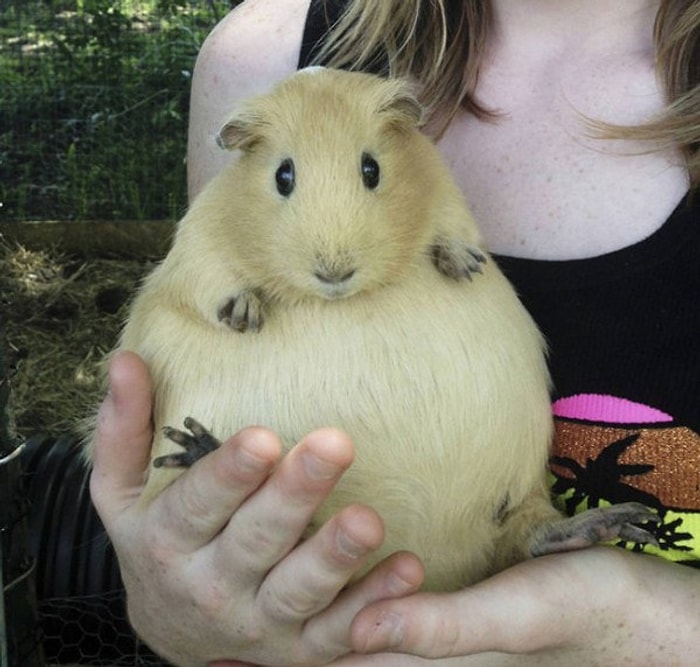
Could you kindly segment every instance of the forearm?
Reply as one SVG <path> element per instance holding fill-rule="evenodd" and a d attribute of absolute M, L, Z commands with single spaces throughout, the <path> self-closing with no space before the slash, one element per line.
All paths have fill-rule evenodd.
<path fill-rule="evenodd" d="M 700 573 L 690 568 L 612 548 L 602 548 L 529 561 L 471 589 L 441 600 L 429 595 L 374 605 L 360 614 L 353 626 L 354 647 L 363 652 L 380 652 L 377 656 L 347 658 L 342 667 L 387 667 L 429 664 L 420 660 L 395 660 L 386 650 L 436 659 L 452 657 L 438 663 L 449 667 L 534 666 L 619 664 L 642 665 L 654 664 L 697 665 L 697 639 L 700 628 Z"/>
<path fill-rule="evenodd" d="M 590 642 L 570 655 L 573 663 L 582 666 L 599 664 L 607 656 L 607 664 L 649 665 L 658 664 L 692 667 L 698 663 L 697 649 L 700 632 L 700 572 L 692 568 L 672 563 L 657 557 L 632 554 L 615 549 L 614 553 L 621 560 L 621 566 L 615 570 L 622 578 L 622 596 L 617 605 L 608 609 L 601 609 L 601 614 L 596 618 L 595 614 L 583 620 Z M 557 653 L 553 652 L 551 657 L 539 661 L 528 658 L 517 665 L 559 665 Z M 604 637 L 605 641 L 595 642 L 595 637 Z"/>

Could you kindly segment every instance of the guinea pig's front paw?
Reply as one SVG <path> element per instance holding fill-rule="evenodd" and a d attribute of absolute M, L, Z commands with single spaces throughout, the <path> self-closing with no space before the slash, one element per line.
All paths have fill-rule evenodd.
<path fill-rule="evenodd" d="M 436 239 L 431 247 L 432 260 L 438 271 L 443 274 L 456 280 L 464 278 L 472 280 L 472 273 L 482 273 L 481 264 L 485 264 L 487 260 L 485 253 L 478 248 L 458 238 L 451 238 L 441 237 Z"/>
<path fill-rule="evenodd" d="M 255 291 L 250 289 L 245 289 L 230 298 L 218 311 L 218 320 L 225 323 L 237 332 L 259 332 L 264 322 L 263 313 L 262 301 Z"/>
<path fill-rule="evenodd" d="M 175 454 L 164 455 L 153 460 L 153 465 L 158 468 L 163 467 L 168 468 L 189 467 L 207 454 L 220 446 L 220 442 L 205 428 L 190 416 L 184 420 L 184 427 L 191 432 L 188 433 L 166 426 L 163 430 L 165 437 L 183 447 L 185 451 Z"/>

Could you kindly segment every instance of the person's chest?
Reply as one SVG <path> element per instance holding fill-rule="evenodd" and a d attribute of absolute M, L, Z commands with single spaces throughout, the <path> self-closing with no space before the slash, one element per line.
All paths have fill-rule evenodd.
<path fill-rule="evenodd" d="M 484 69 L 477 92 L 483 104 L 502 113 L 495 121 L 479 121 L 464 114 L 454 120 L 439 144 L 477 219 L 492 250 L 500 254 L 545 259 L 588 258 L 618 249 L 645 238 L 662 225 L 689 187 L 680 155 L 648 151 L 651 146 L 630 142 L 597 139 L 585 118 L 632 124 L 643 120 L 662 109 L 662 95 L 652 68 L 630 64 L 540 62 L 530 66 L 506 63 Z"/>

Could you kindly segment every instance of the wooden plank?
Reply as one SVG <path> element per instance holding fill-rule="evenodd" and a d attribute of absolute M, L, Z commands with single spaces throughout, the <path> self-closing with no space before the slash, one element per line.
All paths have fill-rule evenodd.
<path fill-rule="evenodd" d="M 46 221 L 0 222 L 0 238 L 6 242 L 19 244 L 30 250 L 53 248 L 71 254 L 76 254 L 87 257 L 111 257 L 154 258 L 162 257 L 168 250 L 175 225 L 172 221 L 164 220 L 154 221 Z"/>

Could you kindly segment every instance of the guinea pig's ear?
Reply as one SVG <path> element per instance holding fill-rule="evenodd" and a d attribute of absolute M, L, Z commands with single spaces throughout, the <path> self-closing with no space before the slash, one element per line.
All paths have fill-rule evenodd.
<path fill-rule="evenodd" d="M 393 80 L 386 90 L 384 98 L 380 104 L 379 109 L 379 114 L 385 114 L 395 121 L 415 127 L 422 125 L 424 111 L 423 107 L 417 98 L 411 85 L 405 81 L 397 80 Z"/>
<path fill-rule="evenodd" d="M 216 137 L 217 144 L 222 148 L 228 150 L 245 150 L 251 148 L 260 138 L 260 134 L 259 130 L 260 124 L 259 119 L 255 114 L 244 111 L 233 116 L 221 129 Z"/>

